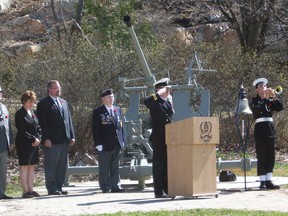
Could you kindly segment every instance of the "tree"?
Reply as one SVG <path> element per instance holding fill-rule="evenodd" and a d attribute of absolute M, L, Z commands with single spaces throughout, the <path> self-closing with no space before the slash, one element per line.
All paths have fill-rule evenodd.
<path fill-rule="evenodd" d="M 236 0 L 238 1 L 230 0 L 217 0 L 213 2 L 218 8 L 227 20 L 231 25 L 237 32 L 241 46 L 244 52 L 251 50 L 258 51 L 256 52 L 260 53 L 266 48 L 270 45 L 274 43 L 280 43 L 288 39 L 287 29 L 288 25 L 287 26 L 288 21 L 287 17 L 288 13 L 286 0 Z"/>

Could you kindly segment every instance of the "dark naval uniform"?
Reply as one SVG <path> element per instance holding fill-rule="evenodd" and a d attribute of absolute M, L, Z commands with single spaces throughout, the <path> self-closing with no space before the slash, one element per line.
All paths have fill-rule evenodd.
<path fill-rule="evenodd" d="M 103 104 L 95 109 L 93 113 L 92 127 L 92 131 L 94 143 L 97 150 L 99 166 L 99 182 L 100 188 L 105 194 L 111 190 L 111 192 L 124 192 L 120 185 L 119 164 L 121 150 L 124 146 L 124 133 L 122 125 L 122 113 L 120 107 L 117 106 L 107 107 Z M 103 91 L 101 97 L 113 94 L 112 89 L 108 89 Z M 96 146 L 101 146 L 104 148 L 99 151 Z"/>
<path fill-rule="evenodd" d="M 152 122 L 152 133 L 150 139 L 152 144 L 153 152 L 153 170 L 154 192 L 155 196 L 160 196 L 164 194 L 168 194 L 167 158 L 167 149 L 165 139 L 165 125 L 172 122 L 173 113 L 173 109 L 171 103 L 167 100 L 162 99 L 158 94 L 152 94 L 144 100 L 144 103 L 150 111 Z"/>
<path fill-rule="evenodd" d="M 255 125 L 254 132 L 256 149 L 257 159 L 258 160 L 257 165 L 257 172 L 258 176 L 265 175 L 268 173 L 272 173 L 274 168 L 275 160 L 275 142 L 276 134 L 272 117 L 273 111 L 279 111 L 283 109 L 283 105 L 277 98 L 273 98 L 263 99 L 257 93 L 256 97 L 252 98 L 251 107 L 255 121 Z"/>

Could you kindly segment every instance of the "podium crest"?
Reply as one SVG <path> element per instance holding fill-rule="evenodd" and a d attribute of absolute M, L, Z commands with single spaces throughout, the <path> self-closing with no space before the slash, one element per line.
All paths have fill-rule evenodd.
<path fill-rule="evenodd" d="M 201 130 L 200 137 L 205 143 L 206 143 L 210 142 L 209 141 L 212 137 L 212 123 L 209 121 L 203 121 L 202 123 L 201 121 L 200 128 L 200 132 Z"/>

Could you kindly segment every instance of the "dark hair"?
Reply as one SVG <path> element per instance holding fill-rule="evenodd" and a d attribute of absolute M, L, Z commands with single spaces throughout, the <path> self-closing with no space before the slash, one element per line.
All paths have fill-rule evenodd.
<path fill-rule="evenodd" d="M 255 87 L 257 89 L 259 85 L 260 84 L 265 82 L 260 82 L 256 84 Z M 266 85 L 267 85 L 267 84 L 266 83 Z"/>
<path fill-rule="evenodd" d="M 24 104 L 29 100 L 33 101 L 31 102 L 36 102 L 37 98 L 35 93 L 33 91 L 29 90 L 25 91 L 21 96 L 21 103 Z"/>

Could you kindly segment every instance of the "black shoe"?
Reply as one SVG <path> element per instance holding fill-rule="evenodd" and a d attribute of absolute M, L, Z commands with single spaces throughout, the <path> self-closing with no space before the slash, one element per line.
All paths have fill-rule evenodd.
<path fill-rule="evenodd" d="M 32 197 L 40 197 L 40 194 L 35 191 L 34 190 L 31 194 L 34 196 Z"/>
<path fill-rule="evenodd" d="M 116 188 L 118 189 L 111 189 L 111 193 L 124 193 L 125 191 L 125 190 L 121 188 Z"/>
<path fill-rule="evenodd" d="M 56 190 L 56 191 L 49 192 L 48 195 L 61 195 L 61 192 Z"/>
<path fill-rule="evenodd" d="M 266 181 L 265 185 L 267 189 L 271 189 L 275 190 L 276 189 L 280 189 L 280 186 L 278 185 L 273 184 L 271 181 Z"/>
<path fill-rule="evenodd" d="M 22 198 L 33 198 L 34 197 L 32 193 L 28 192 L 24 194 L 23 193 Z"/>
<path fill-rule="evenodd" d="M 102 193 L 109 193 L 111 191 L 107 190 L 102 190 Z"/>
<path fill-rule="evenodd" d="M 267 181 L 260 181 L 260 184 L 259 189 L 261 190 L 266 189 L 266 184 L 265 186 L 266 182 Z"/>
<path fill-rule="evenodd" d="M 161 195 L 155 195 L 155 198 L 168 198 L 170 197 L 164 194 Z"/>
<path fill-rule="evenodd" d="M 0 196 L 0 200 L 3 199 L 13 199 L 13 197 L 8 196 L 4 194 L 3 194 L 1 198 Z"/>
<path fill-rule="evenodd" d="M 61 190 L 60 193 L 63 195 L 68 195 L 68 191 Z"/>

